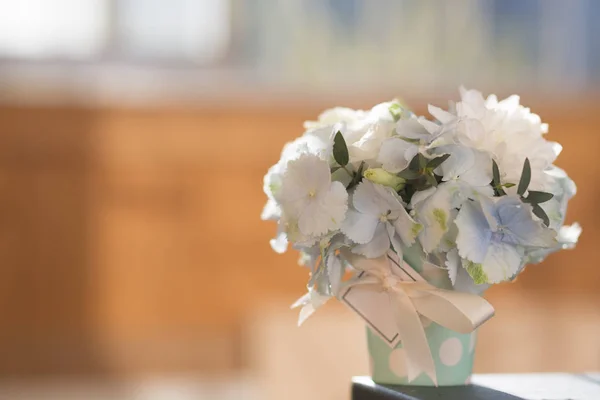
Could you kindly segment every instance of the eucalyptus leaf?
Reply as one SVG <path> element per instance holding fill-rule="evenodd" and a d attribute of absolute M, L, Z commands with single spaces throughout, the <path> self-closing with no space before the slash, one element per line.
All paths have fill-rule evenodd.
<path fill-rule="evenodd" d="M 492 160 L 493 164 L 492 169 L 493 167 L 493 186 L 495 187 L 500 186 L 500 175 L 499 168 L 495 160 Z"/>
<path fill-rule="evenodd" d="M 492 182 L 491 184 L 494 190 L 494 194 L 497 196 L 503 196 L 507 193 L 503 190 L 503 186 L 500 181 L 500 173 L 499 168 L 495 160 L 492 159 L 492 167 L 493 177 Z"/>
<path fill-rule="evenodd" d="M 543 221 L 544 225 L 548 227 L 550 223 L 549 217 L 548 217 L 546 213 L 538 204 L 534 204 L 533 207 L 533 213 Z"/>
<path fill-rule="evenodd" d="M 420 153 L 419 153 L 413 157 L 409 164 L 409 169 L 413 171 L 419 171 L 423 169 L 427 162 L 427 159 Z"/>
<path fill-rule="evenodd" d="M 347 187 L 347 191 L 353 188 L 361 182 L 363 177 L 363 173 L 365 165 L 364 161 L 362 161 L 358 169 L 354 174 L 351 181 Z"/>
<path fill-rule="evenodd" d="M 434 158 L 428 161 L 427 166 L 426 164 L 427 169 L 429 169 L 433 170 L 439 166 L 450 157 L 450 154 L 444 154 L 444 155 Z"/>
<path fill-rule="evenodd" d="M 411 180 L 419 178 L 421 175 L 421 173 L 420 172 L 409 169 L 406 169 L 397 174 L 399 175 L 398 176 L 407 180 Z"/>
<path fill-rule="evenodd" d="M 530 183 L 531 179 L 531 170 L 530 163 L 528 158 L 526 158 L 524 164 L 522 172 L 517 191 L 518 194 L 522 196 L 524 194 L 528 187 Z"/>
<path fill-rule="evenodd" d="M 493 175 L 492 186 L 494 190 L 495 195 L 498 196 L 503 196 L 507 193 L 503 190 L 503 186 L 500 182 L 500 173 L 499 168 L 495 160 L 492 159 L 493 166 L 492 164 Z"/>
<path fill-rule="evenodd" d="M 419 153 L 415 155 L 409 164 L 409 169 L 413 170 L 414 171 L 419 171 L 423 170 L 427 166 L 428 160 L 423 154 Z"/>
<path fill-rule="evenodd" d="M 436 187 L 438 184 L 438 183 L 437 179 L 432 175 L 428 174 L 424 176 L 426 176 L 426 180 L 429 185 L 432 186 Z"/>
<path fill-rule="evenodd" d="M 341 132 L 339 130 L 334 137 L 333 154 L 335 161 L 341 166 L 346 166 L 349 161 L 349 155 L 347 146 L 344 138 Z"/>
<path fill-rule="evenodd" d="M 524 202 L 538 204 L 546 202 L 552 199 L 555 196 L 551 193 L 539 191 L 529 191 L 528 194 L 527 198 L 523 199 Z"/>

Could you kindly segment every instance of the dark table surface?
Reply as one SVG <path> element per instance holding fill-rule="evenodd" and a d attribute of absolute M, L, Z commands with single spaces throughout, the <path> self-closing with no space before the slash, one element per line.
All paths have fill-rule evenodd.
<path fill-rule="evenodd" d="M 547 373 L 545 374 L 486 374 L 473 376 L 471 385 L 439 388 L 432 387 L 400 386 L 377 385 L 368 377 L 354 377 L 352 384 L 352 400 L 466 400 L 600 400 L 600 373 L 577 374 L 557 373 Z"/>

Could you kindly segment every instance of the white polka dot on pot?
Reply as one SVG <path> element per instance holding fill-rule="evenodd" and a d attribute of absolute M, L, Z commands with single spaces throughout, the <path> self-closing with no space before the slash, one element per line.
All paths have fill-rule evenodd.
<path fill-rule="evenodd" d="M 403 348 L 397 348 L 392 351 L 389 356 L 389 368 L 396 376 L 401 377 L 405 377 L 408 375 L 406 367 L 406 359 L 405 352 Z"/>
<path fill-rule="evenodd" d="M 453 366 L 459 363 L 462 357 L 463 350 L 463 346 L 460 340 L 455 337 L 447 339 L 441 344 L 439 351 L 439 356 L 440 360 L 444 365 L 449 366 Z"/>

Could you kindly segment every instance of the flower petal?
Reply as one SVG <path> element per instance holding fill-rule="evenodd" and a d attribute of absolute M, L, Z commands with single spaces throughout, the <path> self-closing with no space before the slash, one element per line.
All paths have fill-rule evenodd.
<path fill-rule="evenodd" d="M 475 162 L 475 157 L 473 149 L 466 147 L 453 144 L 438 147 L 434 150 L 434 154 L 437 155 L 449 154 L 449 157 L 436 169 L 436 173 L 442 175 L 444 182 L 452 179 L 456 179 L 467 171 L 472 168 Z"/>
<path fill-rule="evenodd" d="M 448 275 L 451 281 L 453 286 L 455 285 L 458 272 L 459 268 L 461 264 L 457 249 L 453 249 L 447 253 L 446 258 L 445 267 L 446 265 L 448 271 Z"/>
<path fill-rule="evenodd" d="M 528 204 L 524 204 L 517 196 L 503 196 L 496 204 L 499 220 L 504 227 L 504 235 L 502 241 L 509 243 L 538 247 L 553 247 L 556 243 L 556 232 L 544 226 L 540 220 L 533 219 L 532 207 Z"/>
<path fill-rule="evenodd" d="M 284 231 L 280 231 L 275 238 L 274 238 L 270 240 L 270 244 L 273 250 L 278 253 L 281 254 L 286 252 L 288 245 L 287 235 Z"/>
<path fill-rule="evenodd" d="M 358 245 L 352 249 L 353 254 L 354 253 L 363 255 L 368 258 L 375 258 L 379 257 L 383 255 L 389 250 L 390 246 L 390 240 L 384 224 L 380 223 L 378 225 L 373 238 L 369 243 L 363 244 Z"/>
<path fill-rule="evenodd" d="M 574 247 L 577 242 L 579 237 L 582 232 L 582 227 L 577 223 L 570 225 L 566 225 L 561 227 L 558 234 L 558 240 L 562 247 L 569 249 Z"/>
<path fill-rule="evenodd" d="M 456 218 L 455 223 L 458 228 L 458 234 L 456 240 L 459 255 L 475 263 L 482 263 L 484 260 L 490 246 L 491 234 L 489 225 L 480 206 L 476 203 L 472 201 L 467 201 L 463 205 Z"/>
<path fill-rule="evenodd" d="M 331 230 L 337 229 L 343 221 L 347 210 L 347 193 L 345 187 L 339 182 L 333 182 L 329 190 L 325 195 L 320 195 L 308 202 L 302 211 L 297 223 L 300 230 L 304 235 L 315 236 L 319 236 L 324 234 Z"/>
<path fill-rule="evenodd" d="M 438 245 L 443 235 L 447 232 L 449 228 L 452 205 L 451 204 L 452 194 L 449 190 L 450 186 L 444 184 L 438 186 L 432 194 L 415 208 L 417 220 L 421 222 L 424 228 L 418 237 L 425 252 L 432 252 Z"/>
<path fill-rule="evenodd" d="M 486 290 L 490 287 L 490 284 L 476 284 L 468 273 L 465 268 L 459 267 L 456 278 L 456 282 L 454 285 L 454 290 L 462 292 L 470 293 L 480 295 Z"/>
<path fill-rule="evenodd" d="M 383 141 L 377 160 L 377 161 L 381 163 L 384 169 L 390 172 L 396 173 L 401 171 L 408 167 L 410 160 L 407 160 L 405 156 L 406 150 L 412 147 L 416 147 L 415 145 L 398 138 L 390 138 Z"/>
<path fill-rule="evenodd" d="M 398 212 L 398 217 L 393 223 L 395 230 L 400 237 L 402 243 L 408 247 L 414 243 L 416 238 L 423 228 L 422 224 L 418 223 L 410 216 L 406 210 L 402 207 Z"/>
<path fill-rule="evenodd" d="M 337 256 L 331 253 L 327 258 L 327 262 L 326 262 L 328 278 L 331 289 L 332 295 L 337 296 L 340 288 L 344 271 L 343 265 L 341 259 Z"/>
<path fill-rule="evenodd" d="M 523 256 L 518 250 L 516 246 L 507 243 L 497 242 L 492 242 L 484 259 L 482 264 L 482 268 L 487 278 L 486 283 L 497 283 L 511 279 L 518 271 L 522 263 Z"/>
<path fill-rule="evenodd" d="M 372 240 L 379 221 L 379 220 L 375 215 L 361 213 L 354 210 L 349 210 L 344 221 L 341 226 L 341 231 L 351 240 L 356 243 L 363 244 L 367 243 Z"/>
<path fill-rule="evenodd" d="M 319 194 L 328 191 L 330 185 L 331 179 L 329 164 L 321 159 L 317 156 L 309 154 L 303 154 L 298 159 L 290 161 L 282 179 L 280 191 L 280 201 L 284 210 L 291 216 L 298 218 L 311 201 L 311 196 L 314 197 Z"/>
<path fill-rule="evenodd" d="M 356 187 L 354 194 L 352 196 L 352 204 L 356 210 L 362 213 L 373 215 L 378 217 L 383 214 L 385 214 L 389 211 L 401 207 L 401 203 L 393 194 L 390 188 L 372 182 L 365 179 Z"/>
<path fill-rule="evenodd" d="M 456 118 L 456 116 L 438 107 L 437 107 L 430 104 L 428 106 L 428 110 L 430 114 L 443 124 L 445 124 L 454 121 Z"/>
<path fill-rule="evenodd" d="M 265 205 L 261 214 L 261 219 L 264 220 L 275 220 L 281 217 L 281 211 L 278 205 L 274 200 L 270 199 L 268 199 L 266 204 Z"/>

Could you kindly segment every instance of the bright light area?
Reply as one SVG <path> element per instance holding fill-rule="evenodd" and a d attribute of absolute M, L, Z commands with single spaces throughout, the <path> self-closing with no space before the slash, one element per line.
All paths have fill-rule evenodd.
<path fill-rule="evenodd" d="M 59 58 L 74 59 L 90 57 L 101 52 L 107 38 L 108 14 L 108 3 L 104 0 L 0 0 L 0 55 L 8 57 L 23 58 Z"/>
<path fill-rule="evenodd" d="M 71 0 L 0 0 L 0 57 L 23 59 L 51 59 L 66 60 L 73 59 L 108 58 L 126 61 L 131 58 L 183 60 L 206 63 L 217 60 L 226 54 L 230 41 L 230 3 L 226 0 Z"/>
<path fill-rule="evenodd" d="M 121 40 L 121 45 L 126 53 L 141 56 L 172 58 L 180 58 L 203 62 L 211 61 L 223 57 L 228 48 L 230 39 L 230 15 L 229 2 L 222 0 L 124 0 L 117 3 L 118 27 L 118 35 Z"/>

